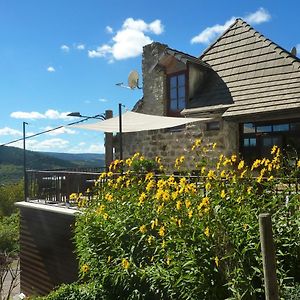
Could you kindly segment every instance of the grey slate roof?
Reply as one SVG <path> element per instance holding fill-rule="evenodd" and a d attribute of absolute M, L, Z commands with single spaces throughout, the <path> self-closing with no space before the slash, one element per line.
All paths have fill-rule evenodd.
<path fill-rule="evenodd" d="M 223 115 L 225 117 L 230 117 L 272 112 L 281 110 L 300 109 L 300 60 L 289 52 L 285 50 L 259 33 L 241 19 L 237 19 L 233 25 L 210 47 L 200 56 L 201 60 L 210 65 L 213 70 L 218 74 L 222 81 L 214 80 L 209 84 L 210 88 L 204 90 L 198 98 L 192 100 L 190 107 L 197 107 L 205 105 L 214 105 L 223 103 L 232 104 Z"/>
<path fill-rule="evenodd" d="M 210 66 L 206 63 L 200 59 L 198 58 L 188 54 L 174 49 L 168 48 L 165 49 L 165 54 L 166 54 L 170 55 L 174 57 L 178 60 L 186 64 L 189 62 L 203 66 L 207 68 L 210 68 Z"/>

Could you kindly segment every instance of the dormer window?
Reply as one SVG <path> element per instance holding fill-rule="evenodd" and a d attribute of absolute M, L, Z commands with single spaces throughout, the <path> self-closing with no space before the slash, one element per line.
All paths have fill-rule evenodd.
<path fill-rule="evenodd" d="M 168 88 L 169 93 L 168 98 L 169 98 L 168 109 L 168 115 L 179 116 L 181 111 L 186 107 L 187 83 L 186 76 L 186 72 L 182 72 L 180 73 L 172 74 L 168 76 L 168 82 L 169 90 Z"/>

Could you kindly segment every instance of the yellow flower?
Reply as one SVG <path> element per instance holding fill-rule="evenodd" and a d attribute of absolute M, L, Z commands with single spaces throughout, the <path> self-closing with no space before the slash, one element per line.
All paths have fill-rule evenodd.
<path fill-rule="evenodd" d="M 221 199 L 222 198 L 225 198 L 226 196 L 225 190 L 222 190 L 220 194 Z"/>
<path fill-rule="evenodd" d="M 104 220 L 107 220 L 109 216 L 107 213 L 104 213 L 103 216 Z"/>
<path fill-rule="evenodd" d="M 74 200 L 77 199 L 77 194 L 75 193 L 73 193 L 69 196 L 70 200 Z"/>
<path fill-rule="evenodd" d="M 152 172 L 148 172 L 150 173 L 147 173 L 145 177 L 145 181 L 151 180 L 154 176 L 154 173 Z"/>
<path fill-rule="evenodd" d="M 188 199 L 185 200 L 185 205 L 187 209 L 191 206 L 191 201 Z"/>
<path fill-rule="evenodd" d="M 243 228 L 245 232 L 246 231 L 249 225 L 247 224 L 243 224 Z"/>
<path fill-rule="evenodd" d="M 199 211 L 200 210 L 204 207 L 207 207 L 209 204 L 209 197 L 204 197 L 201 202 L 198 206 Z"/>
<path fill-rule="evenodd" d="M 83 273 L 87 273 L 89 270 L 89 266 L 86 264 L 85 264 L 81 266 L 81 270 Z"/>
<path fill-rule="evenodd" d="M 106 200 L 111 202 L 113 199 L 113 198 L 112 194 L 108 193 L 105 195 L 105 198 Z"/>
<path fill-rule="evenodd" d="M 252 187 L 248 187 L 247 190 L 247 194 L 251 194 L 253 188 Z"/>
<path fill-rule="evenodd" d="M 300 160 L 298 160 L 297 165 L 298 168 L 300 168 Z"/>
<path fill-rule="evenodd" d="M 161 162 L 161 158 L 157 156 L 156 155 L 155 160 L 159 165 Z"/>
<path fill-rule="evenodd" d="M 170 195 L 168 191 L 169 190 L 165 190 L 163 193 L 163 199 L 164 201 L 168 201 L 170 199 Z"/>
<path fill-rule="evenodd" d="M 271 152 L 272 155 L 275 154 L 275 153 L 278 148 L 278 146 L 274 145 L 273 146 Z"/>
<path fill-rule="evenodd" d="M 181 227 L 182 225 L 182 220 L 180 219 L 177 220 L 178 227 Z"/>
<path fill-rule="evenodd" d="M 192 218 L 193 214 L 193 210 L 189 210 L 188 213 L 188 217 L 191 218 Z"/>
<path fill-rule="evenodd" d="M 176 202 L 176 209 L 179 210 L 180 210 L 181 206 L 182 206 L 182 202 L 180 200 Z"/>
<path fill-rule="evenodd" d="M 100 205 L 99 206 L 96 211 L 96 213 L 97 215 L 101 215 L 103 212 L 105 208 L 106 207 L 102 204 Z"/>
<path fill-rule="evenodd" d="M 146 187 L 146 191 L 148 192 L 153 188 L 155 187 L 155 182 L 156 181 L 152 180 L 150 181 L 149 181 Z"/>
<path fill-rule="evenodd" d="M 253 170 L 258 167 L 260 166 L 261 162 L 261 160 L 257 159 L 253 162 L 251 169 L 252 170 Z"/>
<path fill-rule="evenodd" d="M 201 173 L 203 176 L 204 172 L 205 174 L 206 168 L 204 165 L 201 169 Z"/>
<path fill-rule="evenodd" d="M 175 200 L 177 199 L 178 195 L 178 191 L 174 191 L 173 193 L 172 191 L 172 199 Z"/>
<path fill-rule="evenodd" d="M 147 240 L 147 241 L 150 245 L 154 239 L 154 237 L 150 235 Z"/>
<path fill-rule="evenodd" d="M 239 170 L 243 169 L 245 162 L 244 164 L 244 160 L 241 160 L 238 165 L 238 170 Z"/>
<path fill-rule="evenodd" d="M 274 176 L 272 174 L 268 179 L 268 181 L 272 181 L 274 178 Z"/>
<path fill-rule="evenodd" d="M 141 225 L 139 229 L 139 231 L 143 234 L 147 232 L 146 225 Z"/>
<path fill-rule="evenodd" d="M 245 173 L 246 175 L 247 169 L 246 169 L 241 173 L 240 178 L 244 178 Z"/>
<path fill-rule="evenodd" d="M 147 197 L 147 196 L 143 191 L 139 198 L 139 203 L 137 204 L 142 205 Z"/>
<path fill-rule="evenodd" d="M 213 143 L 212 148 L 215 149 L 217 145 L 217 143 Z"/>
<path fill-rule="evenodd" d="M 165 236 L 165 227 L 163 226 L 161 226 L 158 232 L 161 237 Z"/>
<path fill-rule="evenodd" d="M 231 161 L 234 162 L 236 162 L 237 157 L 234 153 L 231 157 Z"/>
<path fill-rule="evenodd" d="M 130 167 L 132 164 L 132 159 L 128 158 L 129 159 L 126 159 L 125 163 Z"/>
<path fill-rule="evenodd" d="M 210 236 L 210 232 L 209 227 L 206 227 L 204 231 L 204 233 L 208 238 Z"/>
<path fill-rule="evenodd" d="M 205 186 L 205 188 L 208 192 L 211 188 L 211 185 L 208 181 Z"/>
<path fill-rule="evenodd" d="M 171 261 L 170 257 L 168 256 L 166 260 L 167 265 L 169 266 L 170 265 L 170 261 Z"/>
<path fill-rule="evenodd" d="M 219 259 L 217 255 L 214 259 L 216 266 L 217 267 L 219 267 Z"/>
<path fill-rule="evenodd" d="M 207 176 L 209 180 L 214 178 L 215 176 L 214 172 L 215 174 L 214 170 L 209 170 L 208 174 L 207 175 Z"/>
<path fill-rule="evenodd" d="M 156 219 L 151 221 L 151 229 L 154 229 L 155 226 L 158 226 L 158 220 L 156 217 Z"/>
<path fill-rule="evenodd" d="M 224 170 L 222 170 L 221 175 L 220 173 L 221 178 L 225 178 L 226 176 L 226 171 Z"/>
<path fill-rule="evenodd" d="M 129 268 L 130 264 L 128 260 L 124 258 L 123 258 L 121 262 L 122 267 L 126 270 Z"/>

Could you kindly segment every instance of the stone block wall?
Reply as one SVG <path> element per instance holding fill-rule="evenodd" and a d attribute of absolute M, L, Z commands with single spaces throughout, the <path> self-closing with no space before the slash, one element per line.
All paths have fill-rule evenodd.
<path fill-rule="evenodd" d="M 123 139 L 123 156 L 125 159 L 132 156 L 134 153 L 139 152 L 145 156 L 146 158 L 153 159 L 157 156 L 161 157 L 162 161 L 169 172 L 174 171 L 174 163 L 177 157 L 184 155 L 186 159 L 185 167 L 190 170 L 194 169 L 195 163 L 195 153 L 191 151 L 192 144 L 194 143 L 195 139 L 201 138 L 203 140 L 203 144 L 210 146 L 214 143 L 217 143 L 216 150 L 208 152 L 208 156 L 213 160 L 219 157 L 221 153 L 225 155 L 230 155 L 234 153 L 238 154 L 238 124 L 220 120 L 221 124 L 220 130 L 216 130 L 206 131 L 206 123 L 196 123 L 187 125 L 185 129 L 177 131 L 170 129 L 137 132 L 124 134 Z"/>

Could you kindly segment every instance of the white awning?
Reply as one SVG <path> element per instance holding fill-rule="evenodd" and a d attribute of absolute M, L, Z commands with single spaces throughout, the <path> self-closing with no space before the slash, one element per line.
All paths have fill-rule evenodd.
<path fill-rule="evenodd" d="M 194 122 L 207 121 L 212 118 L 187 118 L 173 117 L 169 117 L 150 115 L 128 111 L 122 115 L 122 132 L 135 132 L 140 131 L 155 130 L 174 127 Z M 119 116 L 106 120 L 88 124 L 74 125 L 70 126 L 82 129 L 99 131 L 106 132 L 119 132 Z"/>

